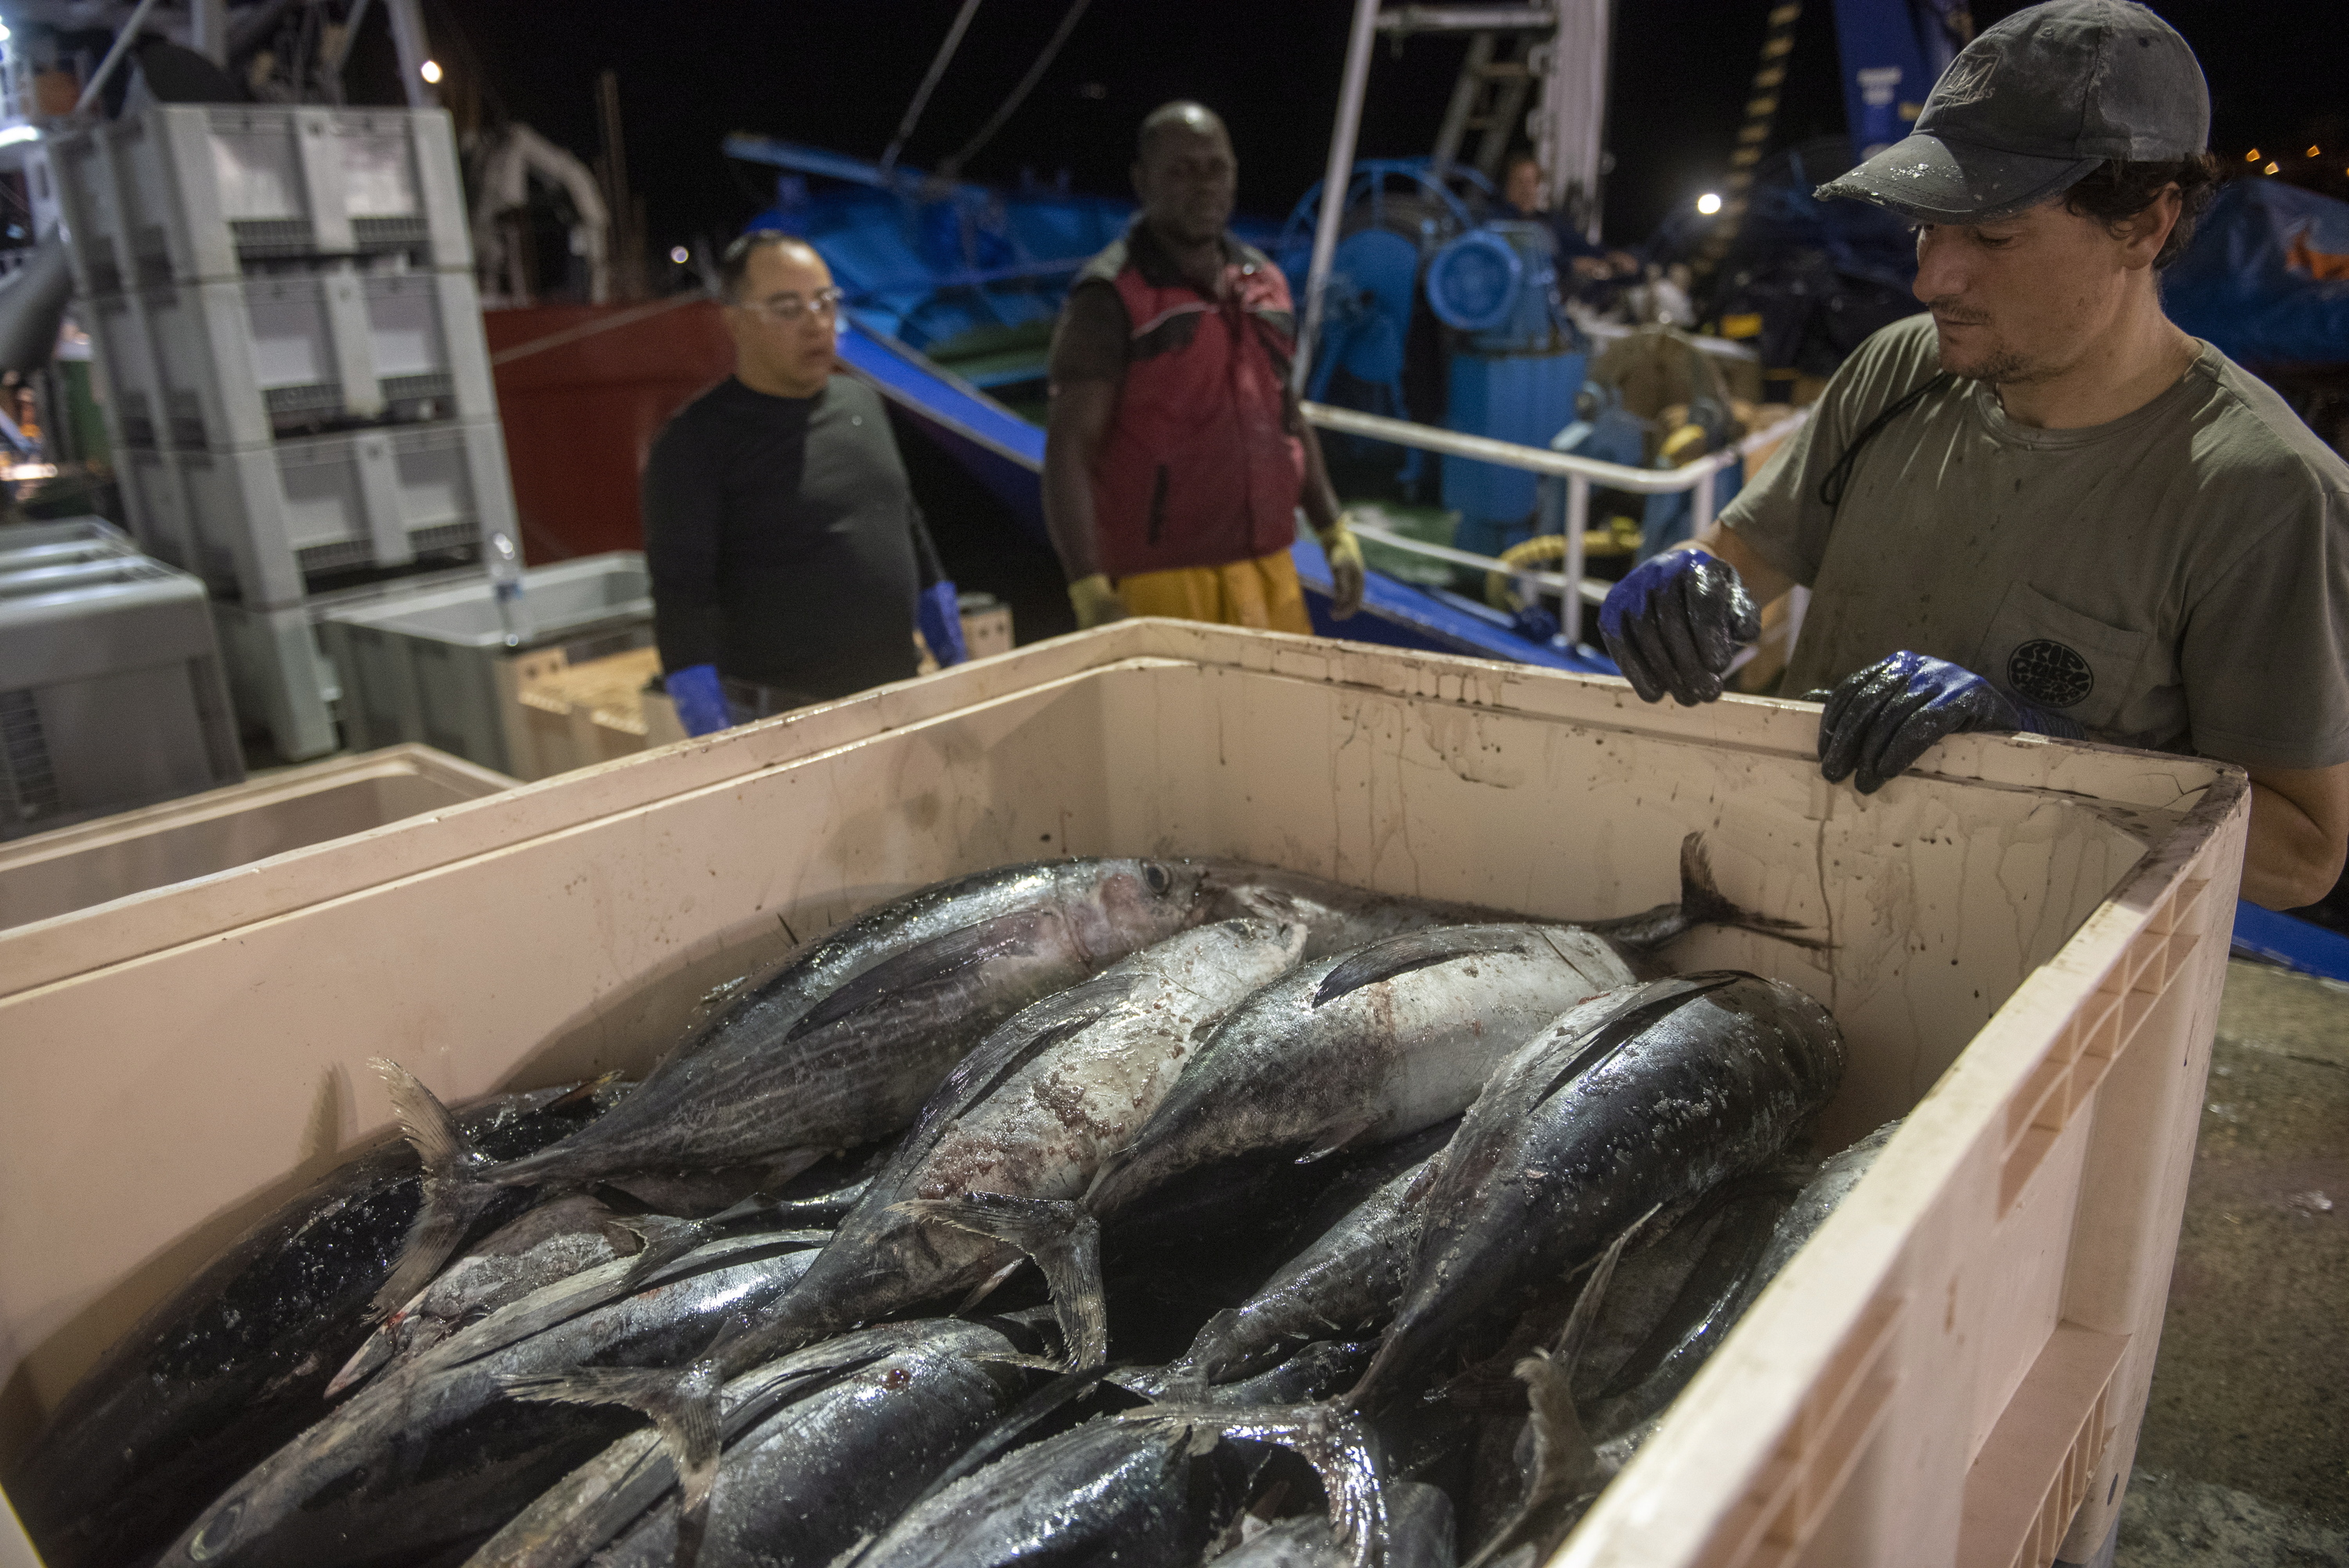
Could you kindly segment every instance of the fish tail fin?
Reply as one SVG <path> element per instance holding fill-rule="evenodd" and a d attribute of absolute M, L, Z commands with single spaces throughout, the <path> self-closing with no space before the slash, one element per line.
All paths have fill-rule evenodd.
<path fill-rule="evenodd" d="M 647 1416 L 675 1462 L 679 1491 L 676 1564 L 680 1568 L 691 1568 L 707 1531 L 709 1503 L 721 1457 L 718 1401 L 719 1380 L 715 1366 L 706 1359 L 682 1373 L 657 1368 L 588 1367 L 560 1373 L 500 1377 L 498 1381 L 508 1397 L 536 1402 L 593 1406 L 619 1405 Z"/>
<path fill-rule="evenodd" d="M 1715 882 L 1702 831 L 1692 831 L 1682 839 L 1680 852 L 1681 899 L 1679 928 L 1672 934 L 1701 924 L 1717 924 L 1760 934 L 1813 951 L 1823 951 L 1828 945 L 1821 940 L 1792 934 L 1804 929 L 1800 923 L 1748 911 L 1723 894 Z"/>
<path fill-rule="evenodd" d="M 1071 1370 L 1082 1371 L 1106 1361 L 1108 1343 L 1098 1221 L 1081 1202 L 972 1191 L 947 1199 L 906 1201 L 893 1207 L 917 1219 L 937 1222 L 1009 1243 L 1037 1263 L 1050 1292 Z"/>
<path fill-rule="evenodd" d="M 1366 1428 L 1356 1417 L 1334 1405 L 1223 1407 L 1159 1404 L 1129 1413 L 1120 1419 L 1176 1422 L 1193 1429 L 1195 1437 L 1237 1439 L 1276 1444 L 1299 1455 L 1315 1471 L 1327 1496 L 1333 1538 L 1351 1553 L 1352 1568 L 1379 1568 L 1387 1534 L 1382 1467 Z"/>
<path fill-rule="evenodd" d="M 482 1180 L 478 1171 L 489 1161 L 473 1149 L 444 1105 L 409 1071 L 388 1058 L 374 1058 L 370 1064 L 384 1079 L 401 1132 L 419 1155 L 422 1167 L 422 1198 L 398 1263 L 369 1305 L 371 1313 L 388 1317 L 427 1286 L 500 1190 Z"/>
<path fill-rule="evenodd" d="M 1658 1211 L 1652 1208 L 1614 1239 L 1594 1266 L 1552 1348 L 1534 1352 L 1516 1364 L 1515 1376 L 1526 1385 L 1534 1448 L 1534 1470 L 1517 1511 L 1464 1567 L 1495 1568 L 1517 1552 L 1530 1551 L 1537 1561 L 1545 1558 L 1579 1515 L 1581 1503 L 1606 1480 L 1601 1459 L 1579 1416 L 1570 1393 L 1575 1368 L 1596 1325 L 1617 1264 L 1629 1243 Z"/>

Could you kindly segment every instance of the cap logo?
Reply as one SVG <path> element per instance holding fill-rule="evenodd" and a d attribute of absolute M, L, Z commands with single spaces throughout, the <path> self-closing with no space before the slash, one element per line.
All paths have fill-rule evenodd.
<path fill-rule="evenodd" d="M 1931 95 L 1935 108 L 1956 108 L 1978 102 L 1989 96 L 1990 82 L 1996 58 L 1991 51 L 1962 53 L 1946 70 Z"/>

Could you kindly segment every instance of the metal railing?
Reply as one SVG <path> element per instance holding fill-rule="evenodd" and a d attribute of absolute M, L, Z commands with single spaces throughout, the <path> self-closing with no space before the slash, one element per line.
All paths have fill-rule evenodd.
<path fill-rule="evenodd" d="M 1555 573 L 1534 572 L 1501 560 L 1418 540 L 1377 523 L 1357 521 L 1355 531 L 1383 545 L 1438 560 L 1504 573 L 1522 583 L 1559 594 L 1559 624 L 1569 645 L 1579 643 L 1583 603 L 1603 600 L 1609 583 L 1584 582 L 1584 541 L 1593 485 L 1643 495 L 1692 492 L 1692 533 L 1701 533 L 1713 522 L 1714 477 L 1727 467 L 1792 435 L 1808 416 L 1804 408 L 1718 451 L 1673 469 L 1634 468 L 1308 401 L 1301 407 L 1307 419 L 1319 428 L 1564 479 L 1567 482 L 1562 571 Z"/>

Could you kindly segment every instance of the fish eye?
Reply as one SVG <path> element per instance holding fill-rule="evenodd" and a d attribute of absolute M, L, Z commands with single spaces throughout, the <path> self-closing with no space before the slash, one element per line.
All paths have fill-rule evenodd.
<path fill-rule="evenodd" d="M 1154 862 L 1145 862 L 1143 868 L 1144 878 L 1153 893 L 1164 894 L 1172 886 L 1172 876 L 1165 867 Z"/>
<path fill-rule="evenodd" d="M 191 1543 L 189 1555 L 196 1561 L 203 1561 L 228 1545 L 234 1535 L 243 1509 L 242 1500 L 230 1503 L 220 1515 L 203 1529 Z"/>

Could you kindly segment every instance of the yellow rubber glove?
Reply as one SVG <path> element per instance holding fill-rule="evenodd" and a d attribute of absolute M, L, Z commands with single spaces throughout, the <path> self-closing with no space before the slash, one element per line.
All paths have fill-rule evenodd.
<path fill-rule="evenodd" d="M 1347 525 L 1347 513 L 1340 513 L 1329 529 L 1316 533 L 1330 565 L 1332 582 L 1331 616 L 1339 621 L 1348 619 L 1360 609 L 1365 590 L 1366 566 L 1360 543 Z"/>
<path fill-rule="evenodd" d="M 1127 618 L 1129 612 L 1107 575 L 1096 573 L 1069 583 L 1068 593 L 1081 631 Z"/>

